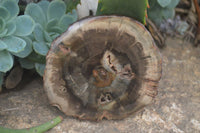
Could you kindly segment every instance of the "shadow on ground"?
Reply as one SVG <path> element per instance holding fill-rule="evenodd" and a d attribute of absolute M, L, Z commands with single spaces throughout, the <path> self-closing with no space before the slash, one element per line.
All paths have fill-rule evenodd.
<path fill-rule="evenodd" d="M 47 133 L 98 133 L 106 132 L 109 133 L 145 133 L 149 132 L 156 133 L 200 133 L 200 59 L 200 47 L 195 48 L 190 44 L 186 44 L 181 40 L 168 38 L 166 44 L 167 47 L 161 50 L 163 57 L 163 75 L 159 85 L 158 94 L 153 104 L 147 107 L 142 111 L 137 113 L 137 115 L 118 121 L 104 121 L 97 123 L 85 121 L 81 121 L 67 117 L 57 109 L 49 105 L 47 97 L 42 86 L 42 79 L 35 79 L 22 89 L 15 91 L 11 91 L 0 95 L 0 126 L 4 126 L 10 128 L 27 128 L 41 124 L 59 115 L 64 116 L 64 121 L 53 129 Z"/>

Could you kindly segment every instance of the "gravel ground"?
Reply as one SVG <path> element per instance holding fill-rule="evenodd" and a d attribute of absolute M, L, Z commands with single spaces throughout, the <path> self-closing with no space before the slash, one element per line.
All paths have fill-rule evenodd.
<path fill-rule="evenodd" d="M 109 133 L 152 133 L 200 133 L 200 59 L 200 47 L 194 48 L 191 44 L 185 43 L 181 40 L 177 39 L 168 38 L 166 42 L 167 47 L 161 50 L 163 57 L 163 75 L 158 88 L 159 93 L 153 104 L 147 107 L 142 111 L 137 113 L 136 115 L 119 121 L 110 121 L 106 120 L 97 123 L 86 121 L 82 121 L 66 116 L 57 109 L 49 105 L 47 97 L 43 90 L 42 79 L 38 78 L 34 79 L 22 88 L 0 94 L 0 125 L 9 128 L 27 128 L 41 124 L 59 115 L 64 116 L 64 121 L 47 133 L 100 133 L 104 132 Z"/>

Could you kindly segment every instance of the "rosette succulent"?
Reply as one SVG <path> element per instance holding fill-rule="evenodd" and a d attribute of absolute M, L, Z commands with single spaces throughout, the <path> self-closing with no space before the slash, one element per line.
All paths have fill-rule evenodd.
<path fill-rule="evenodd" d="M 52 41 L 67 29 L 69 25 L 76 21 L 77 19 L 77 14 L 75 10 L 73 10 L 70 12 L 66 14 L 67 9 L 66 8 L 66 4 L 61 0 L 55 0 L 51 2 L 49 2 L 45 0 L 44 0 L 40 2 L 36 4 L 37 3 L 32 3 L 28 4 L 25 10 L 25 15 L 29 16 L 33 19 L 35 23 L 35 27 L 32 33 L 29 37 L 30 42 L 32 42 L 33 50 L 33 51 L 28 57 L 19 59 L 20 64 L 23 68 L 30 69 L 35 68 L 38 73 L 42 76 L 44 72 L 45 64 L 45 57 L 48 51 Z"/>
<path fill-rule="evenodd" d="M 26 15 L 24 15 L 18 16 L 19 12 L 18 1 L 16 0 L 1 0 L 0 3 L 0 89 L 2 84 L 4 74 L 10 70 L 13 66 L 14 62 L 14 57 L 24 58 L 25 57 L 29 55 L 32 51 L 32 45 L 27 38 L 27 36 L 31 34 L 33 31 L 35 24 L 33 20 L 30 16 Z"/>
<path fill-rule="evenodd" d="M 148 10 L 148 15 L 151 20 L 157 25 L 159 26 L 162 22 L 168 19 L 172 19 L 174 17 L 175 13 L 174 8 L 176 7 L 180 0 L 151 0 L 149 1 L 150 7 Z"/>

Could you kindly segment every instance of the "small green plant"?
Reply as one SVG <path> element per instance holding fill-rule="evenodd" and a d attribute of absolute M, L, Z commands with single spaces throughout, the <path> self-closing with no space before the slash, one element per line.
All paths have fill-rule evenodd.
<path fill-rule="evenodd" d="M 160 24 L 166 20 L 171 18 L 172 19 L 174 17 L 175 13 L 174 8 L 176 7 L 180 0 L 150 0 L 149 2 L 150 8 L 148 10 L 148 16 L 155 24 L 159 26 Z"/>
<path fill-rule="evenodd" d="M 32 48 L 31 43 L 27 42 L 26 37 L 31 34 L 34 28 L 35 24 L 33 20 L 30 16 L 26 15 L 24 15 L 18 16 L 19 12 L 18 1 L 16 0 L 1 0 L 0 3 L 0 89 L 2 84 L 4 74 L 10 70 L 13 66 L 14 62 L 14 57 L 16 57 L 23 58 L 27 56 L 32 52 Z"/>
<path fill-rule="evenodd" d="M 146 11 L 148 3 L 148 0 L 125 0 L 127 1 L 121 0 L 99 0 L 98 8 L 97 11 L 96 15 L 119 15 L 131 17 L 139 21 L 144 24 L 145 23 L 145 19 Z"/>
<path fill-rule="evenodd" d="M 33 48 L 33 52 L 28 56 L 25 58 L 20 58 L 19 61 L 22 67 L 27 69 L 31 69 L 35 68 L 38 73 L 42 76 L 44 72 L 45 64 L 45 57 L 50 47 L 52 41 L 67 29 L 69 26 L 71 24 L 77 20 L 77 14 L 75 10 L 73 10 L 70 12 L 66 14 L 66 4 L 61 0 L 55 0 L 51 2 L 49 2 L 44 0 L 40 2 L 36 4 L 37 3 L 32 3 L 28 4 L 25 10 L 25 15 L 29 16 L 33 19 L 36 24 L 34 29 L 31 35 L 29 35 L 29 42 L 32 43 Z"/>

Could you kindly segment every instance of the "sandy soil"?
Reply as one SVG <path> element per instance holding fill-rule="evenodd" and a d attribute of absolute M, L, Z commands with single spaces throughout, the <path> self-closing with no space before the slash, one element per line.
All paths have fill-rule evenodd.
<path fill-rule="evenodd" d="M 85 121 L 80 121 L 76 119 L 66 116 L 56 108 L 49 105 L 47 97 L 43 90 L 42 79 L 40 78 L 33 79 L 30 83 L 26 85 L 22 88 L 18 88 L 13 91 L 5 92 L 7 93 L 0 94 L 0 126 L 11 128 L 27 128 L 41 124 L 59 115 L 64 116 L 64 121 L 47 133 L 100 133 L 104 132 L 109 133 L 152 133 L 200 133 L 200 59 L 200 47 L 194 48 L 191 44 L 185 43 L 181 40 L 168 38 L 166 44 L 167 47 L 161 50 L 163 57 L 163 75 L 158 88 L 159 93 L 153 104 L 147 107 L 142 111 L 137 113 L 137 115 L 118 121 L 109 121 L 105 120 L 97 123 Z"/>

